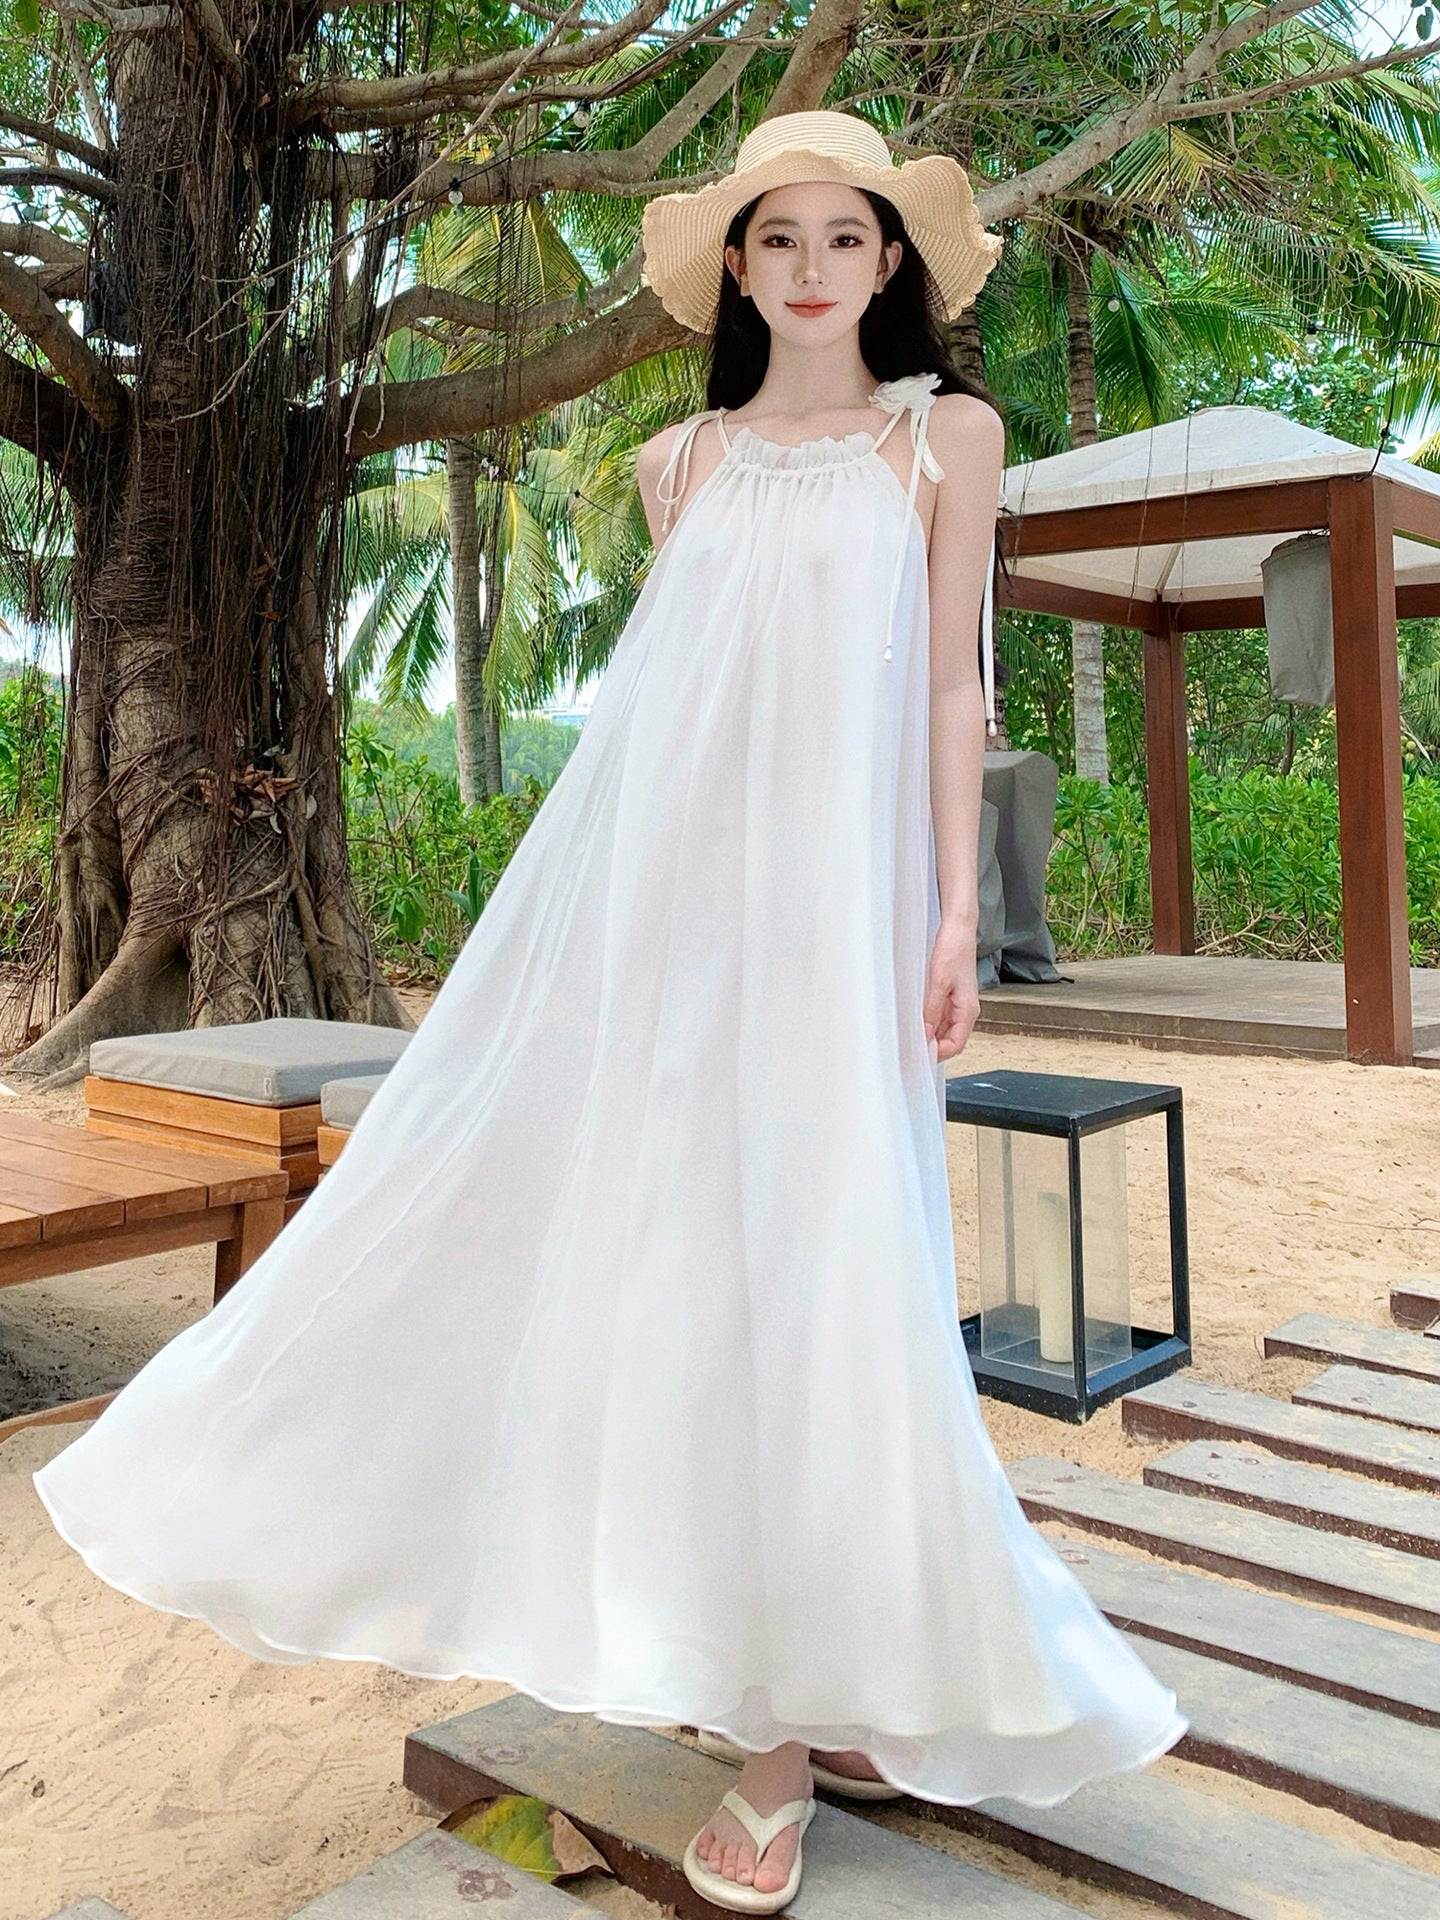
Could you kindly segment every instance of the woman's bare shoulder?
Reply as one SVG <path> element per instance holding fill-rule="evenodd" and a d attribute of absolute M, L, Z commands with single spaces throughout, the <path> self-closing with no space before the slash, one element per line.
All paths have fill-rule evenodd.
<path fill-rule="evenodd" d="M 667 426 L 641 444 L 637 451 L 636 460 L 637 477 L 645 484 L 652 484 L 658 479 L 670 457 L 685 421 L 681 420 Z"/>
<path fill-rule="evenodd" d="M 1004 458 L 1005 424 L 995 407 L 975 395 L 955 392 L 936 396 L 926 436 L 934 446 L 942 465 L 946 464 L 947 449 L 956 457 Z"/>

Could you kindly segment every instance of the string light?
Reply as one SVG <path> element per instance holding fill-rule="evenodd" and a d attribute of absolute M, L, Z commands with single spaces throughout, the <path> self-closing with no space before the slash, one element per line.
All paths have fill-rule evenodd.
<path fill-rule="evenodd" d="M 461 179 L 457 176 L 451 178 L 448 189 L 447 198 L 450 205 L 457 208 L 463 204 L 464 197 Z"/>

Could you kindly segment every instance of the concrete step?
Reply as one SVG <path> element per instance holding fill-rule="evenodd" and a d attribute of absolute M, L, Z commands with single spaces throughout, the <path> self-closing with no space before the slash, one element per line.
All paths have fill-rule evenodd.
<path fill-rule="evenodd" d="M 1171 1644 L 1425 1726 L 1440 1728 L 1440 1664 L 1433 1641 L 1171 1565 L 1107 1550 L 1090 1540 L 1051 1542 L 1113 1624 L 1144 1639 Z"/>
<path fill-rule="evenodd" d="M 684 1850 L 735 1781 L 734 1770 L 676 1741 L 642 1729 L 612 1726 L 582 1714 L 557 1714 L 518 1694 L 411 1735 L 406 1744 L 404 1783 L 430 1805 L 446 1811 L 501 1789 L 535 1795 L 566 1812 L 626 1884 L 654 1901 L 673 1903 L 680 1920 L 716 1920 L 718 1910 L 694 1892 L 680 1867 Z M 926 1845 L 826 1803 L 820 1805 L 805 1839 L 802 1889 L 787 1911 L 802 1920 L 1078 1920 L 1074 1907 L 961 1862 Z"/>
<path fill-rule="evenodd" d="M 1417 1275 L 1407 1281 L 1391 1287 L 1389 1301 L 1392 1319 L 1400 1326 L 1423 1331 L 1440 1324 L 1440 1275 Z"/>
<path fill-rule="evenodd" d="M 439 1828 L 418 1835 L 349 1880 L 299 1908 L 292 1920 L 473 1920 L 478 1905 L 503 1901 L 505 1920 L 575 1920 L 585 1912 L 584 1904 L 559 1886 L 552 1885 Z"/>
<path fill-rule="evenodd" d="M 1344 1361 L 1357 1366 L 1440 1381 L 1440 1346 L 1420 1334 L 1391 1328 L 1379 1328 L 1318 1313 L 1302 1313 L 1264 1337 L 1265 1357 L 1294 1356 L 1330 1361 Z"/>
<path fill-rule="evenodd" d="M 1440 1433 L 1440 1383 L 1338 1363 L 1290 1396 L 1294 1403 L 1319 1407 L 1433 1433 Z"/>
<path fill-rule="evenodd" d="M 1121 1402 L 1123 1430 L 1137 1438 L 1158 1441 L 1201 1439 L 1242 1441 L 1287 1458 L 1302 1460 L 1440 1495 L 1440 1437 L 1328 1410 L 1312 1408 L 1186 1376 L 1163 1380 L 1125 1395 Z"/>
<path fill-rule="evenodd" d="M 92 1896 L 82 1899 L 47 1917 L 47 1920 L 127 1920 L 127 1916 L 104 1899 Z"/>
<path fill-rule="evenodd" d="M 1197 1441 L 1146 1465 L 1142 1478 L 1147 1486 L 1216 1500 L 1432 1560 L 1440 1558 L 1440 1498 L 1276 1457 L 1238 1443 Z"/>
<path fill-rule="evenodd" d="M 1134 1771 L 1091 1783 L 1054 1808 L 1033 1808 L 998 1798 L 968 1809 L 902 1801 L 899 1810 L 996 1840 L 1080 1878 L 1152 1899 L 1160 1908 L 1218 1920 L 1434 1920 L 1440 1912 L 1440 1878 L 1228 1804 L 1149 1772 Z M 693 1894 L 679 1869 L 680 1854 L 734 1776 L 732 1770 L 658 1734 L 605 1725 L 586 1716 L 557 1715 L 517 1695 L 411 1735 L 406 1751 L 405 1784 L 436 1807 L 454 1806 L 498 1789 L 531 1792 L 564 1809 L 628 1884 L 656 1899 L 674 1901 L 680 1920 L 716 1920 L 716 1910 Z M 1013 1920 L 1074 1920 L 1074 1907 L 965 1865 L 874 1822 L 824 1804 L 805 1839 L 805 1881 L 790 1911 L 800 1920 Z"/>
<path fill-rule="evenodd" d="M 1344 1606 L 1431 1629 L 1440 1629 L 1440 1578 L 1432 1561 L 1360 1541 L 1321 1533 L 1312 1527 L 1114 1478 L 1074 1464 L 1036 1456 L 1008 1468 L 1009 1477 L 1024 1510 L 1033 1521 L 1054 1520 L 1135 1545 L 1163 1557 L 1333 1605 Z"/>
<path fill-rule="evenodd" d="M 1191 1728 L 1175 1752 L 1177 1757 L 1251 1780 L 1343 1814 L 1383 1833 L 1431 1847 L 1440 1845 L 1440 1734 L 1432 1728 L 1387 1719 L 1368 1709 L 1174 1647 L 1135 1638 L 1130 1642 L 1160 1680 L 1174 1688 Z"/>

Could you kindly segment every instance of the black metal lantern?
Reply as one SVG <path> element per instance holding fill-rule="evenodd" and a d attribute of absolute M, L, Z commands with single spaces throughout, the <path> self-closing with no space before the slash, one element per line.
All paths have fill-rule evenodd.
<path fill-rule="evenodd" d="M 1191 1358 L 1182 1102 L 1179 1087 L 1005 1071 L 951 1078 L 946 1085 L 946 1119 L 977 1128 L 980 1311 L 961 1322 L 977 1386 L 995 1397 L 1080 1423 L 1108 1400 L 1187 1365 Z M 1166 1131 L 1172 1330 L 1168 1333 L 1131 1325 L 1127 1132 L 1130 1124 L 1163 1113 Z"/>

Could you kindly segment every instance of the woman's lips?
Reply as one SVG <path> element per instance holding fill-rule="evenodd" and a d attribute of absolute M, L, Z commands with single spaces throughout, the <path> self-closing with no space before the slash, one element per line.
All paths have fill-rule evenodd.
<path fill-rule="evenodd" d="M 837 302 L 802 303 L 787 302 L 791 310 L 801 314 L 816 315 L 826 312 L 832 309 Z"/>

